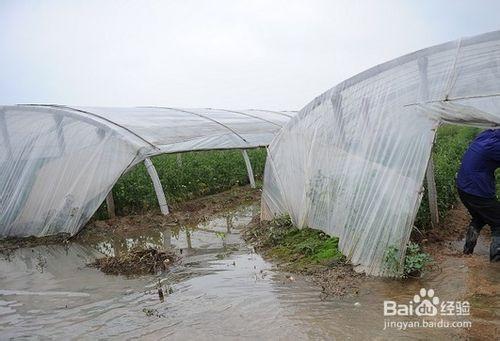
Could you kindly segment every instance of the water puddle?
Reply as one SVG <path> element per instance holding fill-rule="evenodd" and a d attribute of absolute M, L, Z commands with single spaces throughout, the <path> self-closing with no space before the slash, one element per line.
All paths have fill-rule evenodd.
<path fill-rule="evenodd" d="M 415 329 L 402 332 L 396 329 L 384 329 L 383 300 L 392 300 L 406 304 L 422 287 L 433 288 L 442 299 L 451 300 L 465 297 L 474 285 L 493 286 L 494 295 L 473 295 L 470 299 L 473 313 L 472 324 L 490 332 L 499 329 L 500 302 L 498 294 L 499 268 L 491 265 L 485 256 L 479 261 L 464 258 L 450 257 L 440 264 L 440 269 L 423 279 L 404 282 L 368 279 L 357 297 L 323 298 L 318 287 L 298 275 L 291 279 L 264 260 L 242 241 L 239 232 L 257 212 L 257 205 L 249 205 L 227 214 L 216 217 L 194 228 L 167 227 L 144 232 L 129 231 L 126 237 L 104 235 L 78 243 L 18 249 L 0 260 L 0 328 L 3 338 L 39 337 L 44 338 L 104 338 L 111 337 L 155 339 L 167 337 L 175 339 L 273 338 L 294 339 L 306 338 L 319 339 L 367 339 L 403 336 L 413 339 L 434 338 L 449 338 L 469 335 L 461 329 Z M 102 255 L 116 255 L 139 245 L 171 249 L 182 257 L 182 262 L 166 274 L 131 278 L 107 275 L 86 265 Z M 158 294 L 158 281 L 162 285 L 163 301 Z"/>

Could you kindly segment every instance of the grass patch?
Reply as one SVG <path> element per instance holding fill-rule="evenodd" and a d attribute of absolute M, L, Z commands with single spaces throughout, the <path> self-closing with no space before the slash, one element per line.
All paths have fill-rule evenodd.
<path fill-rule="evenodd" d="M 290 270 L 295 271 L 307 271 L 330 265 L 335 262 L 344 261 L 344 257 L 338 248 L 338 238 L 329 236 L 323 232 L 313 229 L 307 228 L 299 229 L 294 226 L 288 216 L 281 216 L 269 222 L 258 224 L 247 230 L 245 234 L 245 238 L 257 247 L 265 255 L 282 263 L 286 263 L 286 267 Z"/>
<path fill-rule="evenodd" d="M 278 263 L 279 267 L 283 270 L 302 274 L 311 279 L 321 290 L 322 297 L 352 295 L 357 295 L 364 276 L 354 271 L 352 265 L 347 263 L 345 258 L 338 248 L 338 238 L 329 236 L 318 230 L 307 228 L 299 229 L 294 226 L 288 216 L 280 216 L 269 222 L 253 223 L 247 227 L 243 234 L 246 241 L 253 244 L 258 252 Z"/>

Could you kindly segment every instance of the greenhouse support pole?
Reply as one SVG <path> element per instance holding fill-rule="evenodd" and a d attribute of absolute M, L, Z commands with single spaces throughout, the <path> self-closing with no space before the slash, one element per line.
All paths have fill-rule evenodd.
<path fill-rule="evenodd" d="M 145 166 L 152 181 L 160 208 L 162 215 L 168 215 L 169 211 L 165 195 L 160 181 L 156 170 L 152 162 L 148 157 L 144 161 Z"/>
<path fill-rule="evenodd" d="M 181 153 L 177 153 L 176 158 L 177 165 L 178 167 L 182 167 L 182 155 Z"/>
<path fill-rule="evenodd" d="M 112 190 L 111 190 L 106 197 L 106 201 L 107 211 L 109 219 L 111 219 L 115 218 L 116 214 L 115 213 L 115 205 Z"/>
<path fill-rule="evenodd" d="M 426 171 L 426 176 L 428 195 L 429 206 L 431 217 L 431 221 L 432 227 L 436 227 L 439 222 L 439 215 L 437 199 L 437 193 L 434 170 L 434 166 L 432 154 L 432 150 L 431 153 Z M 424 101 L 428 100 L 429 95 L 428 86 L 428 80 L 427 75 L 428 71 L 427 64 L 428 66 L 428 61 L 427 57 L 423 57 L 418 60 L 419 71 L 420 75 L 421 84 L 420 89 L 420 100 Z"/>
<path fill-rule="evenodd" d="M 251 188 L 256 188 L 256 186 L 253 171 L 251 163 L 248 155 L 246 150 L 244 149 L 242 149 L 242 153 L 245 163 L 247 169 L 248 177 L 250 182 Z"/>

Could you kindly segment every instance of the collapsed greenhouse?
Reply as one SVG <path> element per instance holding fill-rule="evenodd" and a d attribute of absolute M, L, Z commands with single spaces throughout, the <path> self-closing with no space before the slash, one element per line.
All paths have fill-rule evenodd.
<path fill-rule="evenodd" d="M 46 236 L 64 232 L 75 235 L 93 215 L 121 176 L 143 160 L 153 181 L 162 214 L 168 212 L 167 203 L 150 157 L 161 154 L 214 149 L 242 149 L 269 146 L 264 178 L 261 218 L 268 219 L 281 214 L 289 214 L 296 226 L 316 228 L 338 237 L 340 250 L 361 271 L 375 275 L 388 275 L 383 259 L 387 249 L 393 246 L 399 249 L 402 261 L 423 192 L 422 186 L 438 125 L 442 123 L 463 124 L 491 128 L 500 127 L 500 30 L 424 49 L 372 68 L 339 84 L 316 98 L 298 113 L 259 110 L 179 109 L 160 107 L 116 108 L 74 107 L 54 105 L 21 105 L 0 107 L 0 237 Z M 251 166 L 243 153 L 251 179 Z"/>
<path fill-rule="evenodd" d="M 500 125 L 500 30 L 424 49 L 377 66 L 339 84 L 313 100 L 290 121 L 269 147 L 264 179 L 262 206 L 262 218 L 267 219 L 278 214 L 288 213 L 298 227 L 310 226 L 339 237 L 339 248 L 360 271 L 375 275 L 389 275 L 383 261 L 388 247 L 397 247 L 402 261 L 423 192 L 422 186 L 438 125 L 442 123 L 463 124 L 497 129 Z"/>
<path fill-rule="evenodd" d="M 245 149 L 267 146 L 275 135 L 294 113 L 259 110 L 236 111 L 217 109 L 178 109 L 162 107 L 119 108 L 73 107 L 54 105 L 18 105 L 0 107 L 0 236 L 43 236 L 65 233 L 73 235 L 81 229 L 102 203 L 119 177 L 143 160 L 153 181 L 162 213 L 169 213 L 163 190 L 153 165 L 149 158 L 159 154 L 218 149 L 242 149 L 250 179 L 252 180 L 251 166 Z"/>

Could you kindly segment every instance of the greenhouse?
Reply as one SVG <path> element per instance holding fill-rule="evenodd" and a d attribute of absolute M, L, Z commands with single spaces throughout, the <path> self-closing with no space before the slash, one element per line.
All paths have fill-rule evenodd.
<path fill-rule="evenodd" d="M 119 177 L 143 160 L 154 185 L 162 214 L 168 214 L 168 208 L 163 190 L 153 165 L 149 158 L 159 154 L 218 149 L 242 149 L 250 180 L 253 181 L 252 169 L 245 149 L 267 146 L 281 127 L 286 124 L 295 112 L 279 112 L 260 110 L 235 111 L 218 109 L 178 109 L 163 107 L 118 108 L 72 107 L 53 105 L 18 105 L 0 107 L 0 236 L 43 236 L 61 233 L 75 234 L 84 226 L 105 199 Z"/>
<path fill-rule="evenodd" d="M 361 271 L 374 275 L 388 275 L 383 259 L 389 247 L 396 247 L 402 260 L 424 190 L 422 186 L 430 158 L 437 127 L 442 123 L 464 124 L 487 128 L 498 128 L 500 124 L 500 31 L 446 43 L 412 53 L 367 70 L 339 84 L 313 100 L 290 121 L 269 147 L 265 173 L 261 218 L 268 219 L 279 214 L 289 214 L 295 225 L 320 229 L 329 234 L 340 237 L 340 250 Z"/>

